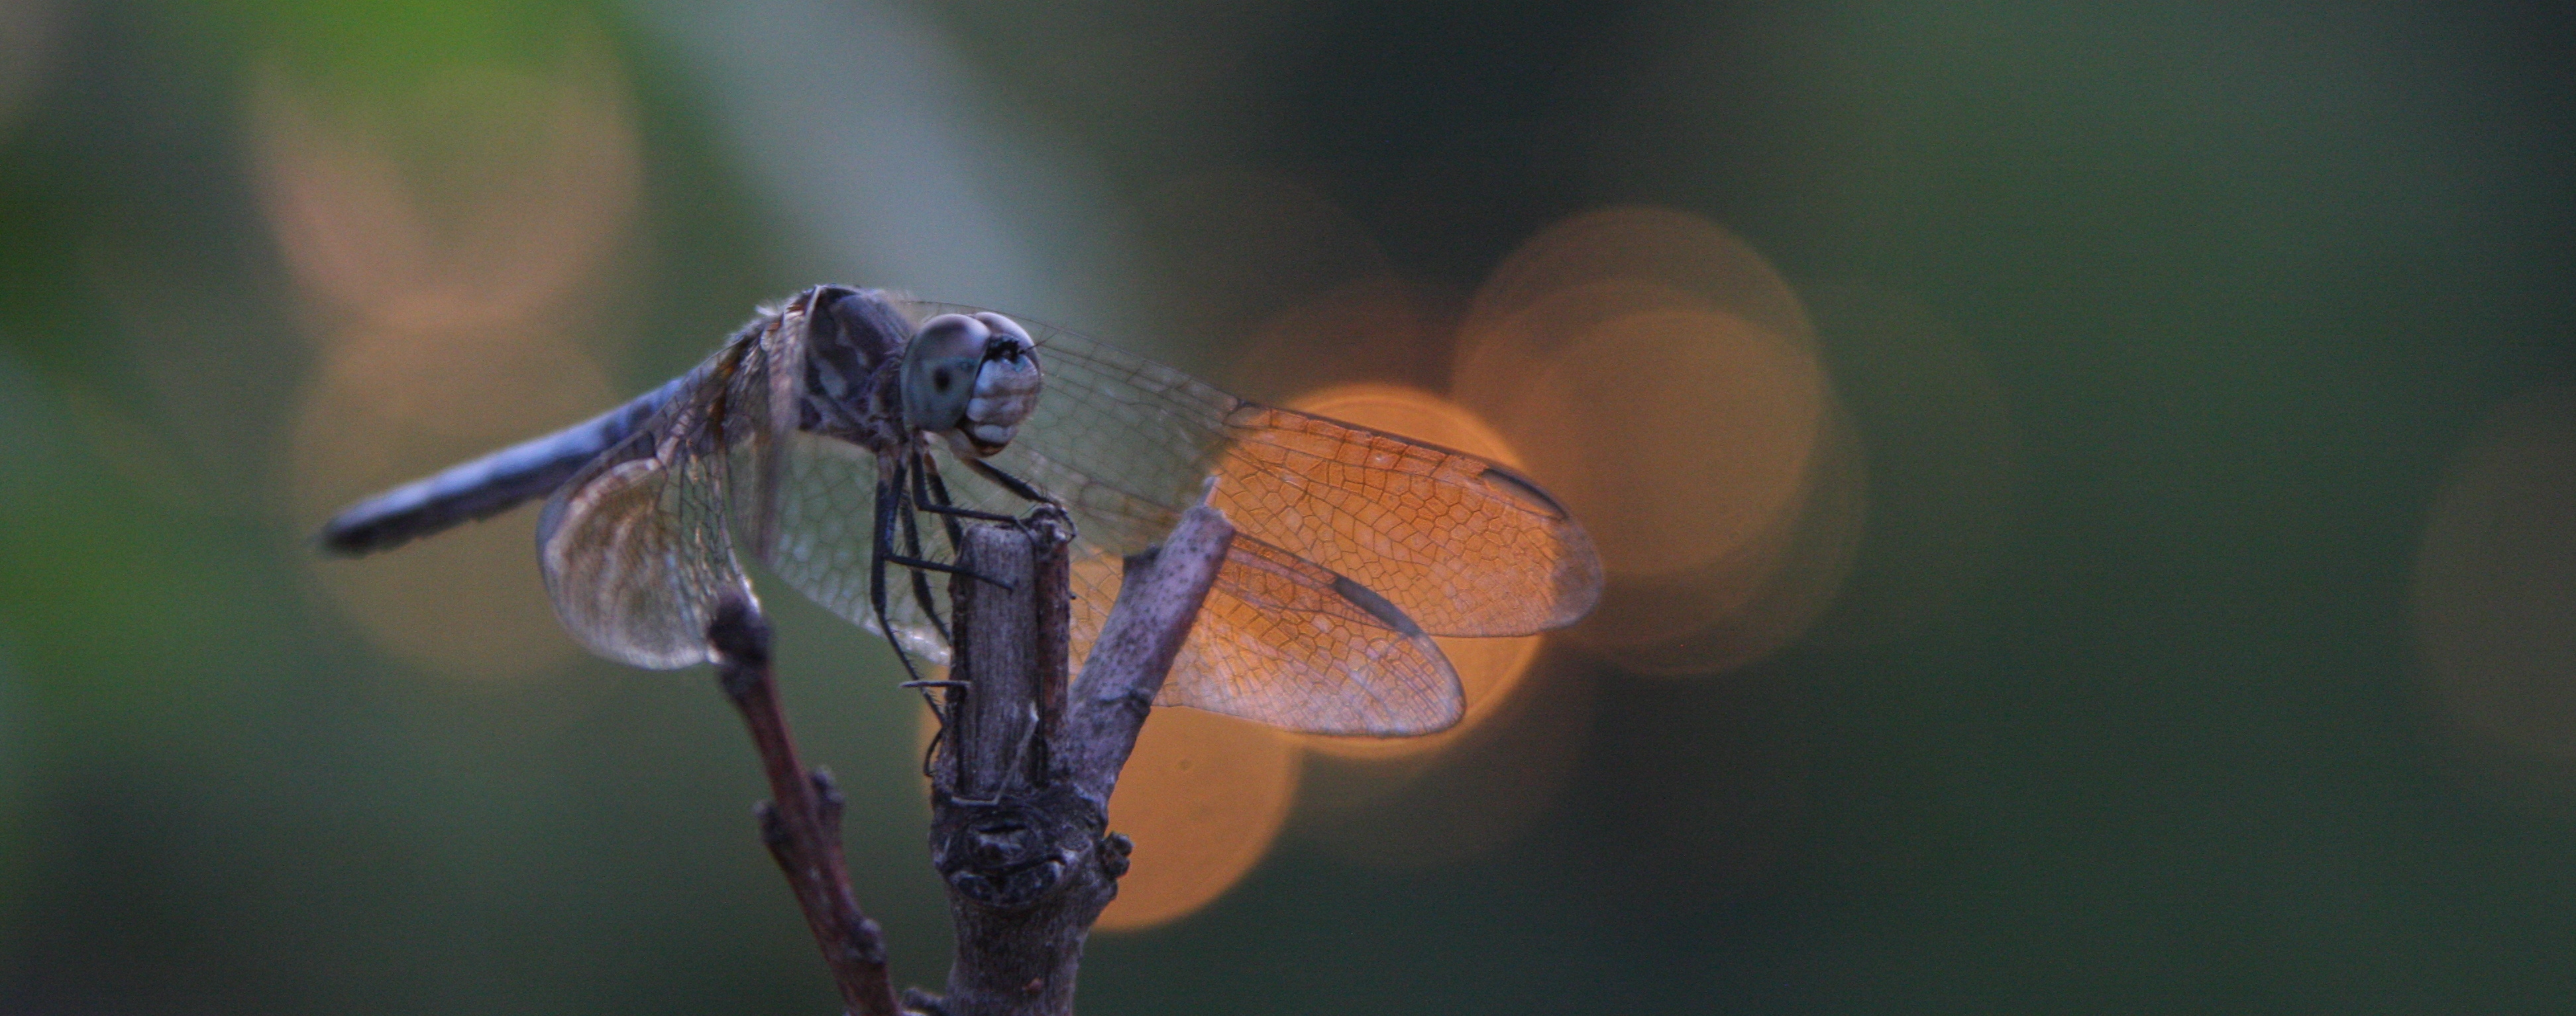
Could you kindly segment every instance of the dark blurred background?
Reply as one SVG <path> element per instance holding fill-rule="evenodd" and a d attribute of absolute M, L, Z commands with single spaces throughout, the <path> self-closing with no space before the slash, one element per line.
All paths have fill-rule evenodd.
<path fill-rule="evenodd" d="M 476 452 L 582 418 L 691 365 L 760 302 L 833 280 L 999 307 L 1106 337 L 1227 385 L 1514 458 L 1566 495 L 1602 545 L 1612 588 L 1592 620 L 1541 640 L 1451 646 L 1478 699 L 1468 730 L 1415 745 L 1330 744 L 1165 710 L 1112 818 L 1139 838 L 1138 874 L 1088 951 L 1081 998 L 1092 1012 L 2566 1012 L 2576 1002 L 2576 150 L 2576 19 L 2514 5 L 1612 4 L 1126 4 L 259 2 L 124 4 L 0 0 L 0 1013 L 831 1012 L 831 990 L 749 820 L 757 763 L 705 670 L 646 674 L 585 657 L 555 626 L 534 567 L 527 511 L 364 562 L 317 560 L 306 538 L 337 504 Z M 940 983 L 949 932 L 924 845 L 919 709 L 881 643 L 774 588 L 788 701 L 807 751 L 842 775 L 860 900 L 889 927 L 900 982 Z"/>

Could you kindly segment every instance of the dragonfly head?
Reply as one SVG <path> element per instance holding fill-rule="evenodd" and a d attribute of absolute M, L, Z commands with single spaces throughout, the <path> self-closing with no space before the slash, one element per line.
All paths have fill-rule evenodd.
<path fill-rule="evenodd" d="M 1008 317 L 987 311 L 971 314 L 942 314 L 925 321 L 905 350 L 901 388 L 905 421 L 912 429 L 956 435 L 980 457 L 997 453 L 1010 442 L 1018 425 L 1034 410 L 1042 382 L 1033 343 L 1024 329 Z"/>

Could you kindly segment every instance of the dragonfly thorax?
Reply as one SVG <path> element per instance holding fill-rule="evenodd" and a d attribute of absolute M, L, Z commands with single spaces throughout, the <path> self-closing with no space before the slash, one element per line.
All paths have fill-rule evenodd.
<path fill-rule="evenodd" d="M 1042 381 L 1031 338 L 1017 323 L 999 313 L 983 312 L 974 314 L 941 314 L 924 322 L 904 351 L 901 392 L 905 424 L 913 430 L 952 435 L 960 446 L 981 457 L 1002 451 L 1035 407 Z"/>

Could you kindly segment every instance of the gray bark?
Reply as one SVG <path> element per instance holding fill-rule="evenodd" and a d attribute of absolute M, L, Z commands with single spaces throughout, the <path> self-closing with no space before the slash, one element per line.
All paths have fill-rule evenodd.
<path fill-rule="evenodd" d="M 892 1016 L 906 1009 L 943 1016 L 1063 1016 L 1070 1013 L 1083 942 L 1128 867 L 1129 842 L 1107 830 L 1107 802 L 1148 712 L 1211 587 L 1235 532 L 1221 513 L 1204 504 L 1187 512 L 1164 545 L 1126 560 L 1122 589 L 1076 687 L 1070 684 L 1069 525 L 1060 513 L 1043 507 L 1019 523 L 969 525 L 958 564 L 972 574 L 952 581 L 954 653 L 933 777 L 932 856 L 950 894 L 957 949 L 944 996 L 909 989 L 896 1005 L 880 928 L 858 909 L 850 888 L 838 829 L 842 801 L 827 772 L 799 762 L 769 670 L 770 630 L 748 596 L 724 602 L 709 627 L 721 687 L 745 718 L 775 797 L 757 809 L 764 840 L 788 881 L 851 1015 Z"/>
<path fill-rule="evenodd" d="M 1221 513 L 1204 505 L 1189 511 L 1162 547 L 1127 560 L 1121 593 L 1076 685 L 1069 688 L 1066 664 L 1070 620 L 1066 553 L 1071 533 L 1061 518 L 1042 511 L 1020 525 L 971 527 L 959 563 L 972 573 L 1009 584 L 962 577 L 952 583 L 956 651 L 950 677 L 965 684 L 949 692 L 947 739 L 933 768 L 932 862 L 947 884 L 958 942 L 945 996 L 907 993 L 907 1004 L 952 1016 L 1059 1016 L 1070 1013 L 1083 942 L 1128 866 L 1129 842 L 1107 831 L 1107 801 L 1149 710 L 1225 556 L 1234 532 Z"/>

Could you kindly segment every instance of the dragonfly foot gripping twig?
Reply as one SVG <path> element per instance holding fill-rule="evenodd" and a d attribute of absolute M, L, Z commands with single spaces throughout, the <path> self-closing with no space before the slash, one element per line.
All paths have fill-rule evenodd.
<path fill-rule="evenodd" d="M 957 633 L 952 680 L 924 683 L 948 695 L 945 733 L 933 774 L 932 854 L 949 892 L 957 948 L 944 995 L 907 989 L 898 1006 L 887 971 L 882 934 L 853 901 L 839 835 L 840 799 L 827 774 L 798 762 L 768 669 L 768 626 L 748 597 L 727 600 L 708 629 L 723 689 L 745 716 L 776 798 L 760 809 L 763 838 L 787 878 L 853 1016 L 888 1016 L 907 1011 L 944 1016 L 1064 1016 L 1070 1012 L 1083 941 L 1128 868 L 1132 844 L 1107 828 L 1107 802 L 1149 710 L 1222 564 L 1235 532 L 1220 512 L 1203 505 L 1188 512 L 1163 546 L 1128 559 L 1120 593 L 1075 687 L 1069 678 L 1069 526 L 1043 508 L 1021 523 L 967 526 L 963 559 L 977 569 L 1017 579 L 1009 585 L 969 582 L 952 585 Z"/>
<path fill-rule="evenodd" d="M 1189 511 L 1161 548 L 1129 559 L 1120 594 L 1075 686 L 1067 674 L 1070 625 L 1066 530 L 1038 511 L 1031 525 L 970 527 L 964 552 L 978 569 L 1032 577 L 1017 590 L 967 582 L 952 586 L 958 635 L 953 673 L 969 683 L 973 693 L 953 702 L 951 738 L 933 770 L 932 859 L 948 887 L 957 946 L 944 997 L 907 992 L 906 1002 L 953 1016 L 1070 1014 L 1082 944 L 1128 868 L 1130 843 L 1107 829 L 1107 802 L 1143 722 L 1224 560 L 1234 532 L 1221 513 L 1205 506 Z"/>

